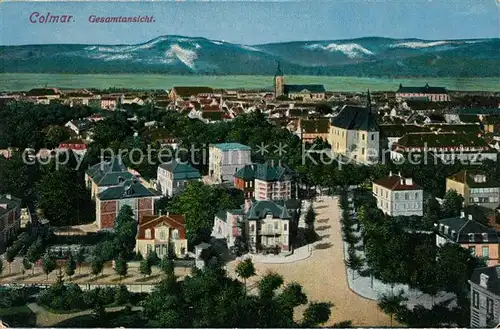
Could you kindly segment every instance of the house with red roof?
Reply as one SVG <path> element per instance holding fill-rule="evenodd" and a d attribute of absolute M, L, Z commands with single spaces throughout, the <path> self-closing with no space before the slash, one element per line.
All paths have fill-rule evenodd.
<path fill-rule="evenodd" d="M 377 206 L 386 214 L 390 216 L 423 216 L 423 189 L 414 182 L 412 178 L 406 178 L 400 175 L 402 174 L 394 175 L 391 172 L 388 176 L 375 180 L 372 184 L 372 188 L 373 194 L 377 201 Z"/>
<path fill-rule="evenodd" d="M 145 216 L 140 219 L 138 226 L 138 233 L 136 239 L 136 252 L 141 253 L 144 258 L 150 252 L 155 251 L 160 258 L 167 256 L 183 257 L 187 256 L 188 246 L 186 234 L 185 219 L 183 215 L 166 213 L 168 214 L 161 216 Z"/>

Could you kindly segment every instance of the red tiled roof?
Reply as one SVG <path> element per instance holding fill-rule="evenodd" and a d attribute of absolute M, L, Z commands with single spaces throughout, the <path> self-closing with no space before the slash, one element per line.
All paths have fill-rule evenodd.
<path fill-rule="evenodd" d="M 373 183 L 381 186 L 388 189 L 393 190 L 421 190 L 422 188 L 411 180 L 411 184 L 407 184 L 405 178 L 397 175 L 393 175 L 391 176 L 387 176 L 374 181 Z"/>
<path fill-rule="evenodd" d="M 155 239 L 155 230 L 154 228 L 162 224 L 166 224 L 166 226 L 179 231 L 179 237 L 184 240 L 186 237 L 185 220 L 183 215 L 169 214 L 170 215 L 158 216 L 144 216 L 142 217 L 138 226 L 138 234 L 137 239 L 145 239 L 145 232 L 147 229 L 151 229 L 151 239 Z"/>

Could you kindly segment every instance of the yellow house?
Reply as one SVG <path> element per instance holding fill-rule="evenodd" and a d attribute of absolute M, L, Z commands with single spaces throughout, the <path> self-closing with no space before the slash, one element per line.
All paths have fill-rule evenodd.
<path fill-rule="evenodd" d="M 184 216 L 180 215 L 167 214 L 163 216 L 145 216 L 141 218 L 138 227 L 138 232 L 136 240 L 136 252 L 141 253 L 144 258 L 150 252 L 155 251 L 157 255 L 161 258 L 165 256 L 174 255 L 178 257 L 183 257 L 187 256 L 188 248 L 187 242 Z"/>
<path fill-rule="evenodd" d="M 377 163 L 379 160 L 379 150 L 380 146 L 379 127 L 373 114 L 370 107 L 362 107 L 345 105 L 337 116 L 333 118 L 330 125 L 330 129 L 328 137 L 328 141 L 332 148 L 332 152 L 349 158 L 357 162 L 368 164 Z"/>
<path fill-rule="evenodd" d="M 452 175 L 446 179 L 446 191 L 454 190 L 464 198 L 464 203 L 466 206 L 476 204 L 487 208 L 494 209 L 498 207 L 500 195 L 500 183 L 488 177 L 485 172 L 478 170 L 463 170 Z"/>

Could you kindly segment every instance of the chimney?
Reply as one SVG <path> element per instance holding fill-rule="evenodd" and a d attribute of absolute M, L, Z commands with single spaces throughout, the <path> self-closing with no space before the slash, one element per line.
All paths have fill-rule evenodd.
<path fill-rule="evenodd" d="M 483 273 L 481 273 L 480 276 L 480 286 L 486 288 L 488 288 L 488 284 L 489 276 Z"/>
<path fill-rule="evenodd" d="M 468 220 L 473 220 L 473 218 L 471 214 L 468 214 Z"/>
<path fill-rule="evenodd" d="M 167 210 L 166 217 L 169 217 L 169 212 Z"/>
<path fill-rule="evenodd" d="M 465 218 L 465 212 L 463 211 L 461 211 L 460 217 L 463 218 Z"/>
<path fill-rule="evenodd" d="M 389 177 L 391 177 L 393 174 L 391 170 L 389 173 Z"/>
<path fill-rule="evenodd" d="M 244 211 L 245 213 L 248 212 L 252 204 L 251 200 L 249 199 L 245 199 Z"/>
<path fill-rule="evenodd" d="M 407 178 L 405 179 L 406 181 L 406 185 L 413 185 L 412 178 Z"/>
<path fill-rule="evenodd" d="M 405 185 L 405 180 L 401 178 L 400 181 L 400 183 L 401 185 Z"/>
<path fill-rule="evenodd" d="M 398 176 L 402 177 L 401 174 L 400 170 L 398 173 Z"/>

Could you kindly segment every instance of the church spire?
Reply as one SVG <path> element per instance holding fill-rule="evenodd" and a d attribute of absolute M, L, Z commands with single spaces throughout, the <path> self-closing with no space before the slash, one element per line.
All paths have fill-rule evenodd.
<path fill-rule="evenodd" d="M 277 65 L 277 70 L 275 76 L 276 77 L 281 76 L 279 77 L 283 76 L 283 74 L 280 67 L 280 63 L 278 60 Z"/>

